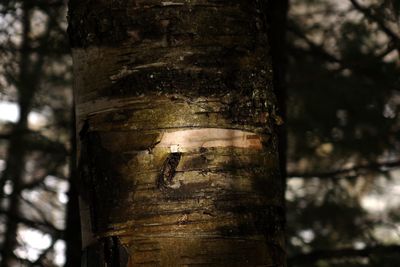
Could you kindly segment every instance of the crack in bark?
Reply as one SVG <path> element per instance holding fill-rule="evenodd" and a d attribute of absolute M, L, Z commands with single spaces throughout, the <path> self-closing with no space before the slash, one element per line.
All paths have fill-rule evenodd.
<path fill-rule="evenodd" d="M 114 267 L 126 267 L 128 263 L 128 254 L 125 248 L 122 246 L 120 241 L 118 237 L 114 236 L 105 239 L 104 244 L 104 251 L 105 259 L 108 265 Z"/>

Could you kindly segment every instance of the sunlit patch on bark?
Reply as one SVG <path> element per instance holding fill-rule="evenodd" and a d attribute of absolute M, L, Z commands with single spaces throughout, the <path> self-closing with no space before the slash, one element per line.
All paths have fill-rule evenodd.
<path fill-rule="evenodd" d="M 229 129 L 209 128 L 204 129 L 197 129 L 183 130 L 164 133 L 159 143 L 154 147 L 159 148 L 170 148 L 171 150 L 178 150 L 175 152 L 183 152 L 189 149 L 198 148 L 223 147 L 242 148 L 249 148 L 258 150 L 262 149 L 261 137 L 251 132 Z"/>

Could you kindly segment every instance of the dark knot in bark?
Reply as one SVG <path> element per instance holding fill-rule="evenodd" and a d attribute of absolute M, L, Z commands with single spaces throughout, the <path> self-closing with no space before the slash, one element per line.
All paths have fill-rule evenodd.
<path fill-rule="evenodd" d="M 160 189 L 166 188 L 171 184 L 172 184 L 174 176 L 175 176 L 177 167 L 181 159 L 181 153 L 177 152 L 179 153 L 170 153 L 164 162 L 160 173 L 157 180 L 157 188 Z"/>

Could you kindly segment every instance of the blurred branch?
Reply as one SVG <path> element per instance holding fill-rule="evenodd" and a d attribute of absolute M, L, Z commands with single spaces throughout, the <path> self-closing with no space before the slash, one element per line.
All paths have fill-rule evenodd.
<path fill-rule="evenodd" d="M 59 164 L 54 162 L 52 162 L 52 165 L 47 168 L 48 170 L 47 172 L 39 177 L 28 183 L 21 184 L 20 188 L 19 189 L 20 192 L 24 190 L 28 190 L 33 189 L 39 186 L 41 186 L 45 187 L 44 181 L 49 175 L 53 175 L 56 171 L 57 167 L 59 167 Z M 56 176 L 55 174 L 54 176 Z"/>
<path fill-rule="evenodd" d="M 377 55 L 377 58 L 381 59 L 385 57 L 385 56 L 389 54 L 393 51 L 398 49 L 399 48 L 392 44 L 394 43 L 389 43 L 386 49 Z"/>
<path fill-rule="evenodd" d="M 25 145 L 26 150 L 34 151 L 34 150 L 63 155 L 68 154 L 64 144 L 56 141 L 52 140 L 36 131 L 26 130 L 18 133 L 23 135 L 22 138 Z M 13 132 L 11 133 L 0 133 L 0 139 L 10 139 L 17 133 Z"/>
<path fill-rule="evenodd" d="M 37 0 L 35 3 L 36 6 L 46 10 L 50 9 L 54 9 L 64 7 L 65 5 L 65 1 L 61 0 Z"/>
<path fill-rule="evenodd" d="M 11 134 L 0 134 L 0 139 L 10 139 L 11 138 Z"/>
<path fill-rule="evenodd" d="M 51 230 L 53 230 L 53 234 L 51 235 L 54 236 L 54 234 L 58 234 L 57 235 L 60 239 L 61 237 L 58 232 L 62 232 L 65 230 L 58 230 L 56 233 L 54 230 L 57 229 L 51 221 L 47 218 L 49 213 L 45 211 L 39 207 L 34 203 L 28 199 L 27 199 L 21 195 L 20 197 L 23 202 L 28 205 L 31 209 L 35 211 L 39 218 L 37 219 L 41 221 L 37 223 L 40 223 L 42 225 L 51 226 Z M 52 202 L 48 202 L 49 205 L 54 205 Z M 50 210 L 52 209 L 48 209 L 46 210 Z M 34 227 L 32 228 L 36 228 L 38 227 Z"/>
<path fill-rule="evenodd" d="M 393 168 L 400 167 L 400 160 L 395 160 L 397 161 L 379 162 L 371 163 L 363 165 L 360 165 L 348 168 L 341 169 L 328 172 L 323 172 L 317 173 L 319 172 L 311 173 L 298 173 L 294 172 L 288 173 L 288 178 L 294 178 L 298 177 L 303 178 L 333 178 L 337 176 L 342 175 L 353 173 L 355 172 L 356 173 L 363 170 L 370 171 L 372 171 L 385 172 L 381 169 L 386 168 Z M 353 177 L 357 177 L 355 176 L 350 176 Z"/>
<path fill-rule="evenodd" d="M 321 58 L 330 62 L 344 64 L 341 59 L 338 58 L 334 55 L 326 51 L 322 45 L 319 45 L 310 40 L 300 29 L 296 28 L 293 23 L 292 23 L 287 26 L 288 31 L 289 31 L 304 41 L 308 45 L 310 49 L 321 57 Z"/>
<path fill-rule="evenodd" d="M 376 254 L 400 253 L 400 246 L 396 245 L 385 246 L 383 245 L 379 245 L 375 246 L 369 247 L 362 249 L 349 249 L 327 250 L 320 250 L 314 251 L 310 253 L 297 255 L 292 257 L 288 259 L 289 266 L 300 265 L 309 265 L 315 263 L 320 260 L 344 259 L 347 258 L 362 257 L 364 258 Z"/>
<path fill-rule="evenodd" d="M 31 261 L 27 259 L 22 259 L 20 258 L 18 259 L 23 265 L 20 266 L 42 267 L 48 267 L 49 265 L 44 262 L 43 262 L 46 258 L 47 254 L 52 250 L 54 249 L 54 247 L 55 243 L 59 240 L 59 236 L 57 234 L 56 236 L 52 236 L 51 241 L 52 239 L 50 246 L 42 251 L 38 258 L 34 261 Z"/>
<path fill-rule="evenodd" d="M 392 41 L 396 43 L 396 46 L 400 46 L 400 36 L 388 27 L 382 19 L 383 16 L 379 16 L 373 12 L 371 8 L 367 8 L 362 6 L 357 0 L 350 0 L 354 8 L 364 14 L 365 17 L 372 22 L 375 22 L 381 29 L 384 32 L 392 39 Z"/>
<path fill-rule="evenodd" d="M 12 214 L 9 212 L 4 210 L 0 210 L 0 214 L 7 216 L 9 220 L 10 219 L 14 221 L 14 222 L 21 223 L 27 226 L 50 234 L 56 236 L 62 236 L 64 232 L 63 230 L 56 228 L 53 224 L 46 222 L 40 222 L 36 221 Z"/>
<path fill-rule="evenodd" d="M 309 49 L 305 49 L 294 45 L 288 46 L 293 51 L 299 51 L 303 53 L 309 53 L 314 55 L 318 55 L 322 60 L 333 63 L 337 63 L 342 66 L 338 69 L 339 71 L 347 68 L 355 70 L 358 70 L 363 67 L 353 62 L 347 62 L 338 57 L 333 54 L 328 52 L 323 46 L 324 45 L 317 44 L 308 37 L 304 33 L 301 29 L 297 28 L 295 24 L 291 23 L 287 28 L 289 32 L 293 34 L 297 37 L 304 41 L 307 45 Z M 397 43 L 393 42 L 389 43 L 387 47 L 381 52 L 375 55 L 377 58 L 381 59 L 390 53 L 394 50 L 400 49 L 400 38 Z"/>
<path fill-rule="evenodd" d="M 54 246 L 58 239 L 56 237 L 52 237 L 52 240 L 50 246 L 44 250 L 43 251 L 39 256 L 36 261 L 32 262 L 31 265 L 31 266 L 35 267 L 39 265 L 44 266 L 46 265 L 42 265 L 42 261 L 46 258 L 47 254 L 54 248 Z"/>

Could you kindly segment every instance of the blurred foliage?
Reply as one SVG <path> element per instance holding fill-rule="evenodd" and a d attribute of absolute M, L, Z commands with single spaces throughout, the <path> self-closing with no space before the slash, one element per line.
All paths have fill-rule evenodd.
<path fill-rule="evenodd" d="M 15 106 L 19 111 L 19 119 L 0 121 L 0 162 L 2 166 L 0 174 L 0 218 L 1 266 L 60 266 L 64 261 L 65 246 L 64 235 L 68 182 L 68 171 L 70 143 L 72 99 L 71 84 L 71 62 L 66 31 L 66 0 L 37 0 L 33 1 L 15 0 L 2 0 L 0 4 L 0 87 L 1 104 L 8 103 L 9 106 Z M 15 116 L 14 111 L 9 110 L 2 114 L 3 118 Z"/>
<path fill-rule="evenodd" d="M 367 249 L 377 246 L 383 249 L 400 241 L 399 217 L 395 215 L 400 206 L 398 190 L 390 195 L 389 186 L 400 186 L 399 173 L 395 171 L 400 165 L 399 139 L 400 75 L 400 27 L 398 15 L 398 1 L 355 1 L 324 1 L 292 0 L 289 16 L 288 37 L 288 125 L 288 233 L 289 257 L 292 266 L 315 266 L 322 267 L 345 266 L 398 266 L 400 257 L 393 254 L 392 247 L 385 253 Z M 373 209 L 378 203 L 367 204 L 370 199 L 378 201 L 393 201 L 378 211 Z M 338 251 L 337 257 L 331 258 L 325 255 L 325 251 Z M 309 261 L 302 263 L 300 255 L 309 254 Z M 356 257 L 347 251 L 352 249 L 361 256 Z M 377 193 L 379 185 L 384 188 Z M 360 255 L 363 250 L 369 254 Z M 339 254 L 345 248 L 346 253 Z"/>

